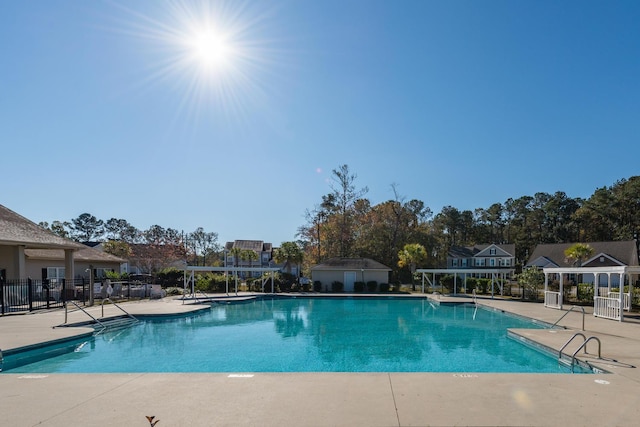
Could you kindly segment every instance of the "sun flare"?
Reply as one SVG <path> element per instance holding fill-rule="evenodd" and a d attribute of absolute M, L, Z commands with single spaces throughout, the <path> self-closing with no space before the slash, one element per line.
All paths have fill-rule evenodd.
<path fill-rule="evenodd" d="M 182 94 L 182 100 L 178 107 L 182 112 L 199 115 L 203 109 L 213 108 L 227 115 L 240 114 L 247 109 L 247 104 L 264 98 L 264 83 L 260 78 L 276 63 L 270 56 L 273 51 L 268 41 L 271 36 L 267 11 L 253 4 L 244 4 L 222 0 L 218 1 L 199 1 L 176 0 L 154 4 L 152 9 L 137 11 L 122 5 L 130 19 L 123 31 L 126 35 L 138 37 L 143 42 L 139 46 L 146 51 L 146 56 L 152 59 L 147 69 L 149 73 L 142 79 L 145 84 L 155 83 L 170 88 L 177 88 Z"/>
<path fill-rule="evenodd" d="M 212 30 L 203 30 L 193 35 L 190 39 L 187 44 L 191 47 L 193 55 L 193 59 L 205 67 L 210 68 L 216 68 L 223 67 L 230 64 L 233 58 L 233 45 L 225 35 L 219 34 Z"/>

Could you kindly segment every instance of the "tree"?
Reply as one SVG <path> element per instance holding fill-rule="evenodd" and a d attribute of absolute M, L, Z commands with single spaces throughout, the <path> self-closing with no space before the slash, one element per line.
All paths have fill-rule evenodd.
<path fill-rule="evenodd" d="M 302 250 L 299 245 L 295 242 L 290 241 L 288 242 L 283 242 L 279 248 L 275 252 L 274 259 L 279 265 L 280 263 L 284 264 L 285 271 L 289 274 L 291 274 L 291 270 L 292 264 L 298 265 L 302 262 L 304 258 L 304 254 Z M 299 274 L 299 268 L 298 270 L 298 276 Z"/>
<path fill-rule="evenodd" d="M 593 253 L 593 248 L 587 244 L 581 243 L 577 243 L 567 248 L 564 252 L 565 257 L 570 261 L 573 261 L 573 264 L 580 267 L 583 261 L 589 258 Z"/>
<path fill-rule="evenodd" d="M 186 253 L 180 233 L 176 230 L 169 228 L 166 229 L 158 225 L 153 225 L 149 229 L 141 232 L 143 240 L 141 244 L 132 245 L 132 249 L 133 253 L 131 258 L 134 265 L 149 273 L 156 273 L 163 269 L 171 266 L 177 262 L 184 262 L 186 258 Z"/>
<path fill-rule="evenodd" d="M 352 209 L 356 201 L 369 191 L 366 186 L 357 191 L 355 184 L 356 174 L 352 174 L 347 164 L 340 166 L 332 171 L 332 178 L 333 182 L 331 186 L 333 197 L 331 202 L 335 201 L 336 212 L 339 218 L 339 231 L 338 235 L 339 243 L 339 257 L 346 257 L 350 256 L 353 239 L 352 230 L 352 224 L 353 214 Z"/>
<path fill-rule="evenodd" d="M 124 241 L 118 240 L 109 240 L 103 243 L 104 252 L 108 253 L 115 256 L 125 259 L 129 259 L 132 254 L 132 250 L 129 244 Z"/>
<path fill-rule="evenodd" d="M 535 266 L 524 269 L 517 277 L 518 281 L 521 285 L 523 289 L 527 291 L 529 295 L 529 299 L 537 301 L 538 297 L 538 291 L 539 287 L 543 284 L 545 279 L 544 272 L 536 266 Z M 523 295 L 524 298 L 524 292 Z"/>
<path fill-rule="evenodd" d="M 414 243 L 412 244 L 406 244 L 402 250 L 398 254 L 399 259 L 398 264 L 399 268 L 409 267 L 411 272 L 412 282 L 412 290 L 415 291 L 415 284 L 414 275 L 417 266 L 427 261 L 427 253 L 425 249 L 421 244 Z"/>
<path fill-rule="evenodd" d="M 105 222 L 104 229 L 107 239 L 112 240 L 118 240 L 129 243 L 135 243 L 139 239 L 140 231 L 129 223 L 129 222 L 123 219 L 112 218 Z"/>
<path fill-rule="evenodd" d="M 72 220 L 72 237 L 78 241 L 92 241 L 99 240 L 104 234 L 104 225 L 103 221 L 88 213 L 82 213 L 79 217 Z"/>
<path fill-rule="evenodd" d="M 49 222 L 40 222 L 38 225 L 45 229 L 46 229 L 61 237 L 68 239 L 72 237 L 71 236 L 69 231 L 71 228 L 71 223 L 67 222 L 53 221 L 49 226 Z"/>
<path fill-rule="evenodd" d="M 193 250 L 195 258 L 195 264 L 199 265 L 198 259 L 200 255 L 202 258 L 202 265 L 206 265 L 207 257 L 209 255 L 220 250 L 220 246 L 218 243 L 218 234 L 214 232 L 205 232 L 203 228 L 199 227 L 193 232 L 188 234 L 187 241 L 191 244 L 189 245 Z"/>

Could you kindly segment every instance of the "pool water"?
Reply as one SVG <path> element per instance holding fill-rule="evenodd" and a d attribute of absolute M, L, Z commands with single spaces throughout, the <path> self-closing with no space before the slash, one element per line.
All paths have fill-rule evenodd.
<path fill-rule="evenodd" d="M 300 298 L 254 300 L 245 303 L 215 304 L 203 314 L 167 320 L 145 321 L 127 329 L 102 333 L 88 340 L 50 346 L 28 354 L 5 356 L 4 372 L 29 373 L 164 372 L 477 372 L 570 373 L 553 356 L 533 349 L 507 337 L 507 328 L 541 328 L 538 324 L 498 312 L 467 305 L 435 305 L 424 299 Z"/>

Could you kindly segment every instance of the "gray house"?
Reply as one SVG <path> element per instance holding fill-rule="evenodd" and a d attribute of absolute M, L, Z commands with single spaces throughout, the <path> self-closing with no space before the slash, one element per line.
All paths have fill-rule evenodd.
<path fill-rule="evenodd" d="M 0 206 L 0 278 L 4 280 L 23 280 L 28 278 L 30 273 L 28 269 L 28 257 L 25 251 L 32 250 L 49 250 L 53 249 L 58 251 L 60 262 L 65 267 L 64 274 L 66 279 L 71 280 L 75 277 L 74 260 L 74 252 L 85 248 L 84 245 L 60 237 L 22 216 L 1 205 Z"/>
<path fill-rule="evenodd" d="M 464 247 L 454 246 L 450 248 L 447 258 L 447 269 L 458 270 L 463 270 L 465 269 L 474 270 L 474 273 L 469 273 L 469 277 L 477 276 L 481 277 L 485 275 L 478 271 L 485 269 L 487 270 L 498 269 L 514 269 L 516 263 L 515 254 L 515 244 L 480 244 L 475 246 Z"/>
<path fill-rule="evenodd" d="M 576 261 L 567 258 L 563 252 L 567 249 L 576 243 L 542 244 L 537 245 L 527 263 L 526 267 L 536 266 L 541 268 L 600 267 L 635 267 L 639 265 L 638 250 L 638 243 L 634 240 L 627 241 L 597 242 L 590 242 L 586 243 L 594 250 L 589 259 L 582 260 L 578 266 Z M 593 275 L 586 275 L 581 279 L 585 283 L 593 283 Z M 605 285 L 606 276 L 601 276 L 599 285 Z M 613 285 L 618 286 L 617 277 L 613 276 Z M 576 279 L 570 276 L 570 280 Z"/>
<path fill-rule="evenodd" d="M 375 281 L 379 284 L 384 283 L 388 283 L 390 268 L 376 261 L 365 258 L 332 258 L 311 268 L 312 282 L 321 282 L 323 290 L 330 290 L 332 282 L 337 281 L 343 283 L 345 292 L 354 292 L 354 282 L 364 282 Z"/>

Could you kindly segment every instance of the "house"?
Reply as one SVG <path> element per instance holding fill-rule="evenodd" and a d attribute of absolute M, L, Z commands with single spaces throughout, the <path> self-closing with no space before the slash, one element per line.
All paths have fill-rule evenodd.
<path fill-rule="evenodd" d="M 233 242 L 226 242 L 224 252 L 225 261 L 224 266 L 241 267 L 256 267 L 265 268 L 274 266 L 273 255 L 274 249 L 272 244 L 259 240 L 236 240 Z M 236 256 L 236 251 L 253 251 L 256 255 L 255 259 L 250 259 L 246 258 L 241 255 Z M 260 272 L 255 272 L 253 276 L 259 276 Z"/>
<path fill-rule="evenodd" d="M 93 271 L 94 278 L 100 279 L 105 278 L 107 271 L 121 273 L 126 260 L 90 247 L 85 247 L 74 252 L 75 279 L 84 279 L 88 281 L 90 276 L 89 272 Z M 64 251 L 59 249 L 25 249 L 26 263 L 26 268 L 28 277 L 57 282 L 65 277 Z"/>
<path fill-rule="evenodd" d="M 22 216 L 5 207 L 0 204 L 0 280 L 4 281 L 15 280 L 25 280 L 29 278 L 31 273 L 27 254 L 29 250 L 57 250 L 58 264 L 65 268 L 63 274 L 66 279 L 71 280 L 75 277 L 74 253 L 86 247 L 82 244 L 60 237 Z M 41 275 L 41 271 L 37 271 L 37 278 Z"/>
<path fill-rule="evenodd" d="M 447 269 L 471 269 L 476 270 L 481 269 L 514 268 L 516 262 L 515 253 L 515 244 L 484 244 L 467 247 L 462 247 L 454 246 L 450 248 L 447 258 Z"/>
<path fill-rule="evenodd" d="M 589 259 L 578 261 L 569 259 L 564 255 L 564 251 L 576 243 L 538 244 L 529 259 L 525 267 L 530 267 L 535 266 L 541 268 L 563 268 L 582 267 L 586 268 L 601 267 L 635 267 L 639 266 L 638 251 L 638 243 L 635 239 L 626 241 L 598 242 L 590 242 L 586 243 L 594 250 Z M 579 278 L 582 283 L 593 283 L 594 279 L 594 274 L 586 274 Z M 599 285 L 604 286 L 608 284 L 606 280 L 610 279 L 605 275 L 599 277 Z M 614 275 L 611 278 L 613 286 L 618 286 L 618 276 Z M 578 279 L 575 274 L 570 274 L 569 280 L 576 282 Z"/>
<path fill-rule="evenodd" d="M 366 282 L 374 281 L 379 284 L 388 283 L 390 268 L 376 261 L 365 258 L 331 258 L 311 268 L 312 282 L 320 282 L 323 290 L 331 290 L 331 286 L 333 282 L 339 282 L 343 283 L 343 288 L 345 292 L 353 292 L 355 282 Z"/>

